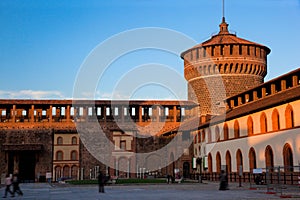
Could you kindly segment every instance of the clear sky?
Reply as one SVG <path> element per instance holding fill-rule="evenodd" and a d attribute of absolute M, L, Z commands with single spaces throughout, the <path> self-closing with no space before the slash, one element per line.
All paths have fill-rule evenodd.
<path fill-rule="evenodd" d="M 112 36 L 131 29 L 147 27 L 160 27 L 174 30 L 187 36 L 200 43 L 210 38 L 213 33 L 217 33 L 222 16 L 222 0 L 93 0 L 82 1 L 72 0 L 22 0 L 0 0 L 0 7 L 0 98 L 52 98 L 66 99 L 72 97 L 74 83 L 83 61 L 96 46 Z M 236 32 L 239 37 L 268 46 L 272 50 L 268 58 L 268 74 L 265 81 L 269 80 L 300 67 L 300 0 L 225 0 L 225 14 L 229 29 Z M 136 66 L 151 63 L 157 63 L 171 67 L 183 76 L 183 63 L 178 54 L 176 56 L 160 51 L 146 50 L 134 52 L 119 58 L 106 73 L 95 96 L 100 99 L 110 99 L 114 86 L 118 80 Z M 154 86 L 141 87 L 131 98 L 142 99 L 164 99 L 173 98 L 171 91 Z M 181 90 L 179 98 L 186 99 L 186 92 Z M 131 95 L 121 93 L 117 96 L 121 99 Z"/>

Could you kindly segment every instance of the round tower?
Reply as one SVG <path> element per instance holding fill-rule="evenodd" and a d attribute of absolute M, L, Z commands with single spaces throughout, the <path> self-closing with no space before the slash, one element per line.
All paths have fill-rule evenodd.
<path fill-rule="evenodd" d="M 208 40 L 187 50 L 181 54 L 181 58 L 184 59 L 184 72 L 185 78 L 188 82 L 188 99 L 196 102 L 200 104 L 200 115 L 213 115 L 218 114 L 218 110 L 224 99 L 242 92 L 259 85 L 264 82 L 264 78 L 267 73 L 267 56 L 271 50 L 267 47 L 238 37 L 234 34 L 228 31 L 228 26 L 223 16 L 222 23 L 219 25 L 220 29 L 219 33 L 213 36 Z"/>

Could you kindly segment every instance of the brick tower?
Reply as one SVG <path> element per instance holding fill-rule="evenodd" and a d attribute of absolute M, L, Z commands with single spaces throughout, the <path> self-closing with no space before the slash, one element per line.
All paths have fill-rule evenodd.
<path fill-rule="evenodd" d="M 225 98 L 232 96 L 259 85 L 264 82 L 264 78 L 267 73 L 267 55 L 271 52 L 268 47 L 240 38 L 228 31 L 228 25 L 223 17 L 222 22 L 219 26 L 220 30 L 218 34 L 214 35 L 208 40 L 187 50 L 181 54 L 181 58 L 184 59 L 184 72 L 185 78 L 188 82 L 188 99 L 196 102 L 200 104 L 200 115 L 215 115 L 220 114 L 220 108 L 225 106 L 221 104 Z"/>

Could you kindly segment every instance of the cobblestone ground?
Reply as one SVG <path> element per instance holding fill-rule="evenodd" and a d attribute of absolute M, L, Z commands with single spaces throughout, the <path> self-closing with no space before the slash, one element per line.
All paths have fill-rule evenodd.
<path fill-rule="evenodd" d="M 105 187 L 105 193 L 98 193 L 98 188 L 96 185 L 78 186 L 73 186 L 66 184 L 59 184 L 51 185 L 44 183 L 36 183 L 20 184 L 21 188 L 25 196 L 9 197 L 6 199 L 26 199 L 35 200 L 33 199 L 41 200 L 48 199 L 55 200 L 66 199 L 79 200 L 83 199 L 96 200 L 135 200 L 133 199 L 142 200 L 185 200 L 208 199 L 218 199 L 227 200 L 244 199 L 280 199 L 279 194 L 266 194 L 266 188 L 261 188 L 258 190 L 250 190 L 248 185 L 244 185 L 242 188 L 235 184 L 230 186 L 230 190 L 222 191 L 218 191 L 218 183 L 212 182 L 201 184 L 198 183 L 170 184 L 144 185 L 113 185 Z M 2 196 L 4 193 L 4 187 L 1 188 Z M 293 199 L 300 199 L 300 198 L 294 197 Z"/>

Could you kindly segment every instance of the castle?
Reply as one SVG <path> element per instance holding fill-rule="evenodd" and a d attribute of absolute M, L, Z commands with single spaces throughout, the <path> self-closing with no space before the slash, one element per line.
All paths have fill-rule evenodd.
<path fill-rule="evenodd" d="M 300 140 L 299 136 L 300 118 L 297 114 L 300 110 L 300 69 L 296 70 L 264 83 L 264 78 L 267 73 L 267 55 L 271 52 L 268 47 L 240 38 L 228 31 L 228 25 L 223 17 L 220 27 L 220 31 L 208 40 L 187 50 L 181 54 L 184 64 L 184 75 L 188 83 L 188 101 L 135 101 L 77 100 L 40 100 L 6 99 L 0 100 L 0 156 L 0 174 L 18 172 L 24 181 L 44 181 L 50 177 L 54 181 L 65 179 L 90 179 L 95 178 L 99 169 L 107 174 L 124 178 L 136 177 L 142 178 L 146 175 L 164 176 L 178 170 L 187 178 L 200 173 L 212 178 L 223 169 L 230 173 L 252 173 L 253 169 L 264 168 L 274 170 L 276 166 L 282 166 L 285 172 L 297 172 L 296 166 L 300 155 Z M 83 136 L 78 133 L 78 125 L 97 122 L 113 146 L 108 154 L 100 154 L 109 148 L 106 143 L 99 141 L 94 149 L 86 145 L 86 141 L 90 139 L 96 143 L 89 135 L 97 134 L 97 129 L 90 127 Z M 175 145 L 159 155 L 155 152 L 170 143 L 176 137 Z M 135 155 L 143 152 L 148 155 L 140 159 Z M 100 162 L 97 156 L 107 158 L 106 163 Z M 160 164 L 161 168 L 151 166 L 154 162 Z"/>

